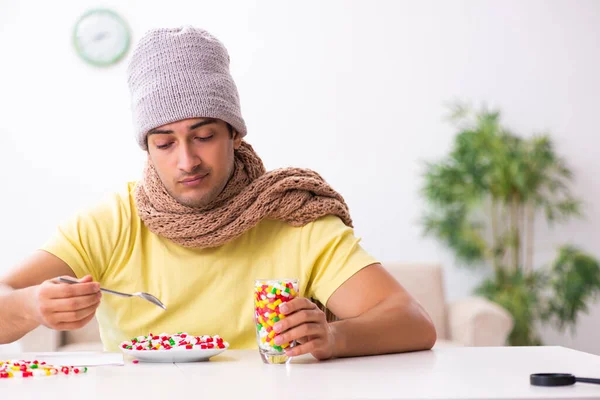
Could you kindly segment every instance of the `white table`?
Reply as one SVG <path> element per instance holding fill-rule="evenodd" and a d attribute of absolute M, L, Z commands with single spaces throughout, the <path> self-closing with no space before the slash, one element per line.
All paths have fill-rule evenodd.
<path fill-rule="evenodd" d="M 91 368 L 87 375 L 0 379 L 0 398 L 22 398 L 66 399 L 159 398 L 172 400 L 229 398 L 242 399 L 267 399 L 356 398 L 393 399 L 416 398 L 439 399 L 559 399 L 600 398 L 600 385 L 577 383 L 573 386 L 549 388 L 529 386 L 529 374 L 536 372 L 565 372 L 587 377 L 600 377 L 600 357 L 560 347 L 506 347 L 435 349 L 431 351 L 381 356 L 341 359 L 319 362 L 309 357 L 297 358 L 289 365 L 264 365 L 255 351 L 228 351 L 204 363 L 158 364 L 133 364 L 128 360 L 125 366 Z M 10 358 L 31 359 L 35 354 L 10 355 Z"/>

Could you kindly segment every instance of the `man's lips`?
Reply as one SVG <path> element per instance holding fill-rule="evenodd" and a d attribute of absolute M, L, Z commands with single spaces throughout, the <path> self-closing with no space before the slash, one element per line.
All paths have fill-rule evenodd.
<path fill-rule="evenodd" d="M 181 183 L 188 186 L 197 184 L 201 182 L 208 174 L 203 174 L 205 175 L 199 175 L 191 177 L 186 178 L 180 181 L 180 183 Z"/>

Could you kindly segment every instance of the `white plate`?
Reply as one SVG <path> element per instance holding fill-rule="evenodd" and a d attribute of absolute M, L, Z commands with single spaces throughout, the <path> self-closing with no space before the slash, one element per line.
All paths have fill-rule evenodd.
<path fill-rule="evenodd" d="M 217 348 L 209 349 L 181 349 L 159 350 L 132 350 L 120 348 L 124 354 L 128 355 L 142 362 L 162 363 L 195 362 L 207 361 L 211 358 L 227 350 L 227 347 L 222 349 Z"/>

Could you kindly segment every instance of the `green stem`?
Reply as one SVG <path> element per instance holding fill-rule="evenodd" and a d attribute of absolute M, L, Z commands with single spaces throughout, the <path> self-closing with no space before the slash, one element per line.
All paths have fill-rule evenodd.
<path fill-rule="evenodd" d="M 494 271 L 498 274 L 500 266 L 498 252 L 498 226 L 497 205 L 496 200 L 493 196 L 491 199 L 491 217 L 492 239 L 492 244 L 491 248 L 492 252 L 492 260 Z"/>
<path fill-rule="evenodd" d="M 526 208 L 526 204 L 520 201 L 519 208 L 519 250 L 520 248 L 519 255 L 519 265 L 523 268 L 525 263 L 525 259 L 526 255 L 525 254 L 526 246 L 524 240 L 526 233 L 526 220 L 525 216 Z"/>
<path fill-rule="evenodd" d="M 518 193 L 514 193 L 512 197 L 511 202 L 511 230 L 512 228 L 511 236 L 512 262 L 512 266 L 515 272 L 519 269 L 519 262 L 520 242 L 518 221 L 519 201 Z"/>
<path fill-rule="evenodd" d="M 509 204 L 503 201 L 500 208 L 500 222 L 501 226 L 500 230 L 501 246 L 502 251 L 501 255 L 502 265 L 504 266 L 508 266 L 511 253 L 511 247 L 507 236 L 510 231 Z"/>
<path fill-rule="evenodd" d="M 526 241 L 527 245 L 526 252 L 526 269 L 529 273 L 533 272 L 533 253 L 534 249 L 533 245 L 534 235 L 534 230 L 535 210 L 530 201 L 527 206 L 527 237 Z"/>

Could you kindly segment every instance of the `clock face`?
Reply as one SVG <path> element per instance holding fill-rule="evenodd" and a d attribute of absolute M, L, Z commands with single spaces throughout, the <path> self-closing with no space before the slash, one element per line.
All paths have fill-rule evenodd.
<path fill-rule="evenodd" d="M 107 66 L 115 63 L 123 57 L 129 48 L 130 40 L 130 35 L 128 26 L 122 18 L 112 11 L 108 10 L 92 10 L 82 16 L 75 25 L 73 38 L 75 47 L 79 56 L 89 63 L 98 66 Z"/>

